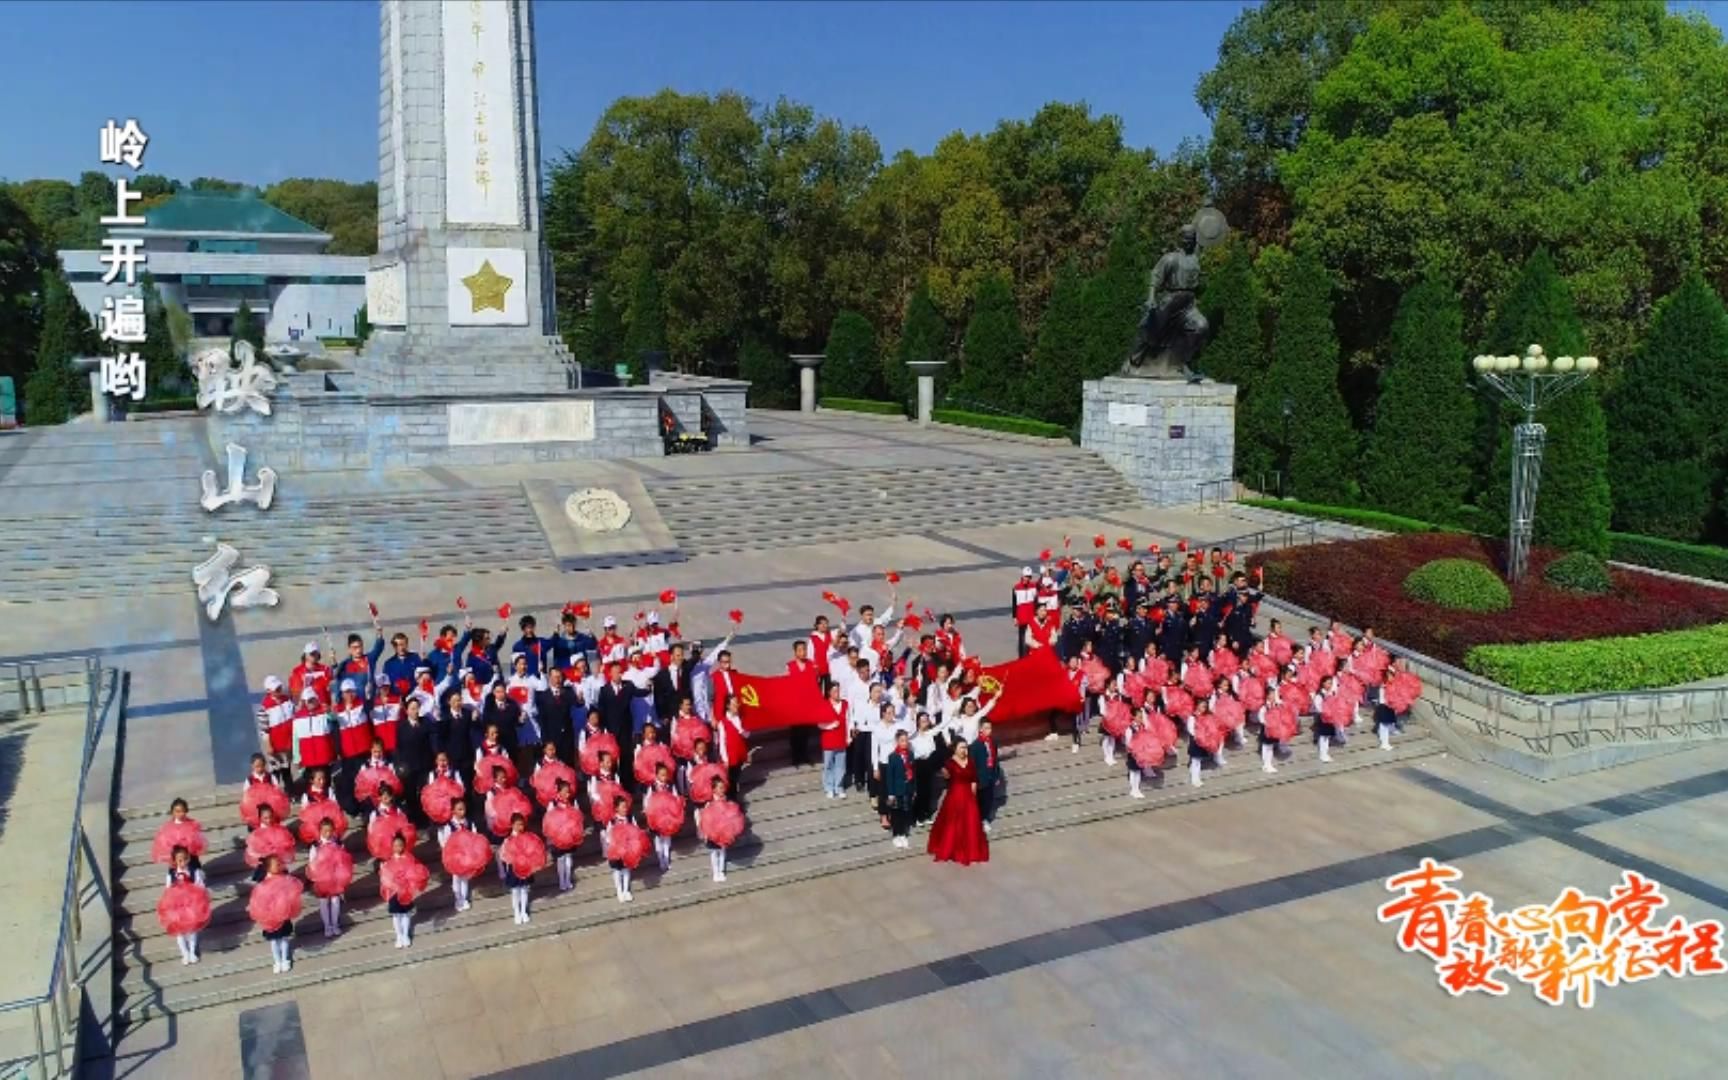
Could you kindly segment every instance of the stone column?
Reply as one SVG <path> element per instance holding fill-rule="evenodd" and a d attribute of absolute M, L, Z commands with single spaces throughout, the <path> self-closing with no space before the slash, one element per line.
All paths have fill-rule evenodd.
<path fill-rule="evenodd" d="M 87 372 L 90 390 L 92 419 L 96 422 L 109 422 L 111 418 L 111 404 L 106 394 L 102 393 L 100 369 L 101 357 L 77 357 L 72 362 L 75 368 Z"/>
<path fill-rule="evenodd" d="M 946 361 L 909 361 L 908 366 L 917 377 L 917 423 L 921 426 L 926 426 L 930 423 L 934 405 L 934 377 L 945 365 Z"/>
<path fill-rule="evenodd" d="M 817 395 L 817 371 L 825 359 L 825 354 L 791 354 L 789 358 L 799 369 L 800 379 L 800 413 L 811 414 L 816 413 Z"/>

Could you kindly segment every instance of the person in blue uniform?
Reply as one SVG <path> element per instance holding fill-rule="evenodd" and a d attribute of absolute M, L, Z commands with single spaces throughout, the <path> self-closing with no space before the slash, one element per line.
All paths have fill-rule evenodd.
<path fill-rule="evenodd" d="M 889 817 L 893 847 L 908 848 L 916 795 L 916 768 L 907 731 L 902 729 L 896 733 L 894 748 L 881 767 L 883 782 L 883 805 Z"/>
<path fill-rule="evenodd" d="M 1000 756 L 991 721 L 985 720 L 979 723 L 977 739 L 971 744 L 969 753 L 976 771 L 976 798 L 985 833 L 990 833 L 997 806 L 999 790 L 1004 775 L 1000 763 Z"/>
<path fill-rule="evenodd" d="M 1173 594 L 1165 599 L 1164 616 L 1159 625 L 1157 635 L 1159 653 L 1172 665 L 1180 664 L 1188 639 L 1188 621 L 1179 601 Z"/>

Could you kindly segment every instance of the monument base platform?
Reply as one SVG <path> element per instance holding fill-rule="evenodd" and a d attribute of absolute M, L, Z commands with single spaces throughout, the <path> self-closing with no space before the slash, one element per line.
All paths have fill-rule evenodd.
<path fill-rule="evenodd" d="M 1208 381 L 1189 383 L 1180 381 L 1116 376 L 1083 383 L 1082 447 L 1096 452 L 1131 483 L 1145 502 L 1158 506 L 1186 505 L 1200 501 L 1203 484 L 1229 479 L 1233 475 L 1236 386 Z"/>
<path fill-rule="evenodd" d="M 664 456 L 663 404 L 685 431 L 706 433 L 712 448 L 749 446 L 745 382 L 658 373 L 650 385 L 639 387 L 604 386 L 577 390 L 520 388 L 484 394 L 472 390 L 393 393 L 369 389 L 353 372 L 307 372 L 286 377 L 272 398 L 272 416 L 250 413 L 212 416 L 209 431 L 214 450 L 231 441 L 247 448 L 249 468 L 271 466 L 279 472 L 466 466 Z"/>

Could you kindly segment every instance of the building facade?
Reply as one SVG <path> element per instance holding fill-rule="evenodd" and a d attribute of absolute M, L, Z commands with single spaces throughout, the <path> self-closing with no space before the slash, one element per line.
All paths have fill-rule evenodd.
<path fill-rule="evenodd" d="M 179 193 L 145 213 L 146 225 L 110 228 L 109 236 L 139 236 L 148 259 L 142 268 L 151 275 L 164 299 L 187 311 L 196 337 L 228 338 L 242 300 L 264 326 L 266 343 L 297 342 L 308 345 L 323 337 L 354 337 L 357 313 L 365 302 L 368 257 L 324 254 L 331 236 L 261 200 L 256 194 Z M 121 279 L 103 285 L 102 250 L 62 251 L 62 263 L 81 306 L 94 317 L 106 296 L 121 296 L 131 291 Z"/>

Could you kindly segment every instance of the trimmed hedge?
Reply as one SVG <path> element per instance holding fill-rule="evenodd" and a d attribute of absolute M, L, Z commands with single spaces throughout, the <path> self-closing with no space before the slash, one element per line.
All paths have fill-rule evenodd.
<path fill-rule="evenodd" d="M 126 403 L 125 410 L 129 413 L 153 413 L 177 411 L 197 411 L 197 397 L 172 397 L 149 399 L 143 401 Z"/>
<path fill-rule="evenodd" d="M 1614 560 L 1688 576 L 1728 582 L 1728 548 L 1699 545 L 1652 537 L 1621 533 L 1610 533 L 1610 555 Z"/>
<path fill-rule="evenodd" d="M 1244 505 L 1355 525 L 1396 534 L 1431 532 L 1460 532 L 1457 528 L 1373 510 L 1315 504 L 1292 500 L 1251 498 L 1238 500 Z"/>
<path fill-rule="evenodd" d="M 1465 668 L 1507 687 L 1531 695 L 1628 691 L 1665 687 L 1728 675 L 1728 623 L 1690 629 L 1629 637 L 1614 637 L 1568 642 L 1476 646 L 1466 653 Z"/>
<path fill-rule="evenodd" d="M 1611 591 L 1613 584 L 1606 565 L 1594 555 L 1587 552 L 1572 552 L 1556 559 L 1547 566 L 1542 576 L 1549 584 L 1576 592 L 1590 594 L 1603 594 Z"/>
<path fill-rule="evenodd" d="M 818 403 L 822 408 L 871 414 L 905 416 L 904 408 L 900 402 L 859 399 L 822 397 Z"/>
<path fill-rule="evenodd" d="M 1463 558 L 1434 559 L 1416 568 L 1403 581 L 1403 591 L 1413 599 L 1452 609 L 1477 612 L 1504 611 L 1511 607 L 1511 594 L 1506 585 L 1492 569 L 1480 562 Z"/>
<path fill-rule="evenodd" d="M 932 420 L 936 422 L 1008 433 L 1055 439 L 1069 439 L 1069 430 L 1061 425 L 1026 418 L 1001 416 L 953 409 L 936 408 L 932 410 Z"/>

